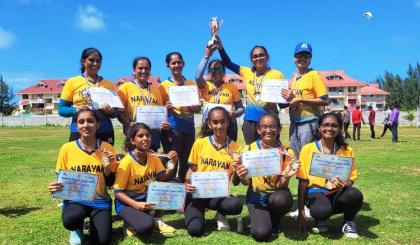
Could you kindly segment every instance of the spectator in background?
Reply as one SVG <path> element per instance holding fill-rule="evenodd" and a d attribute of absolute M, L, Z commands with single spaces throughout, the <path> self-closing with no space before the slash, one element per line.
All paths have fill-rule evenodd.
<path fill-rule="evenodd" d="M 390 129 L 392 133 L 392 142 L 398 142 L 398 129 L 397 131 L 398 126 L 398 122 L 399 114 L 398 105 L 396 104 L 394 104 L 392 108 L 393 109 L 391 114 L 390 117 L 389 121 Z"/>
<path fill-rule="evenodd" d="M 391 116 L 391 110 L 389 110 L 388 106 L 385 106 L 384 109 L 385 117 L 383 122 L 384 126 L 383 132 L 382 133 L 381 137 L 382 139 L 388 129 L 391 131 L 391 128 L 389 124 L 390 114 Z"/>
<path fill-rule="evenodd" d="M 375 133 L 374 128 L 375 120 L 375 116 L 376 114 L 372 107 L 373 106 L 369 106 L 368 108 L 369 110 L 369 114 L 368 119 L 370 127 L 371 132 L 371 136 L 370 139 L 375 139 Z"/>
<path fill-rule="evenodd" d="M 360 135 L 361 123 L 362 121 L 364 125 L 365 124 L 362 113 L 359 109 L 361 108 L 359 107 L 361 106 L 357 105 L 355 110 L 352 113 L 353 131 L 353 140 L 356 141 L 356 139 L 355 134 L 357 129 L 357 140 L 360 140 Z"/>
<path fill-rule="evenodd" d="M 350 119 L 351 115 L 350 111 L 349 111 L 347 106 L 344 106 L 344 110 L 342 114 L 342 117 L 344 125 L 345 139 L 351 139 L 351 137 L 349 133 L 348 132 L 348 128 L 350 124 Z"/>

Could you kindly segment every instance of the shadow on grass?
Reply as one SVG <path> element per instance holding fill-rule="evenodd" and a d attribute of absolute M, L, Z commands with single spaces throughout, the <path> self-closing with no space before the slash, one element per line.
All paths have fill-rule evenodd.
<path fill-rule="evenodd" d="M 10 218 L 19 217 L 23 215 L 25 215 L 33 211 L 39 210 L 41 208 L 37 207 L 15 207 L 13 208 L 6 208 L 0 209 L 0 214 L 2 215 Z"/>
<path fill-rule="evenodd" d="M 361 209 L 361 211 L 372 211 L 372 210 L 369 203 L 365 202 L 363 202 Z"/>

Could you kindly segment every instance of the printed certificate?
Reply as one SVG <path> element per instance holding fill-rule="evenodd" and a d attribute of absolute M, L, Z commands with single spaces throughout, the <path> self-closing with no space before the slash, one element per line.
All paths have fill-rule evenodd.
<path fill-rule="evenodd" d="M 116 108 L 124 108 L 124 107 L 119 97 L 115 91 L 109 90 L 105 88 L 96 87 L 92 87 L 89 91 L 90 97 L 92 103 L 92 107 L 94 110 L 99 109 L 101 108 L 103 104 L 108 103 L 111 107 Z"/>
<path fill-rule="evenodd" d="M 263 85 L 261 91 L 260 101 L 268 102 L 283 103 L 287 103 L 287 102 L 281 95 L 281 91 L 284 87 L 284 89 L 288 89 L 288 80 L 272 79 L 267 79 L 269 80 L 264 80 Z"/>
<path fill-rule="evenodd" d="M 209 171 L 205 172 L 191 172 L 190 177 L 191 185 L 196 186 L 196 192 L 192 194 L 193 198 L 208 198 L 227 197 L 230 195 L 229 186 L 229 180 L 228 171 Z"/>
<path fill-rule="evenodd" d="M 350 175 L 354 160 L 355 159 L 351 157 L 347 157 L 332 155 L 315 153 L 315 151 L 312 156 L 311 164 L 310 166 L 309 175 L 320 177 L 330 180 L 334 178 L 339 177 L 344 180 L 347 180 L 350 176 Z"/>
<path fill-rule="evenodd" d="M 161 123 L 167 121 L 167 110 L 165 106 L 136 106 L 136 122 L 140 123 L 144 123 L 150 127 L 152 129 L 160 129 Z"/>
<path fill-rule="evenodd" d="M 203 109 L 203 120 L 207 118 L 208 116 L 209 111 L 213 108 L 219 106 L 225 108 L 229 113 L 232 109 L 232 105 L 230 104 L 223 104 L 209 103 L 205 103 Z"/>
<path fill-rule="evenodd" d="M 99 175 L 95 174 L 80 172 L 65 170 L 61 168 L 58 172 L 58 174 L 56 182 L 62 182 L 64 186 L 63 190 L 53 194 L 53 198 L 68 200 L 88 201 L 91 202 L 93 201 L 95 197 L 97 184 L 99 179 Z"/>
<path fill-rule="evenodd" d="M 146 197 L 147 202 L 152 202 L 157 204 L 150 207 L 154 209 L 161 210 L 176 210 L 184 208 L 186 193 L 186 188 L 185 184 L 179 183 L 174 183 L 162 182 L 152 181 L 154 182 L 149 182 L 148 186 L 147 195 L 147 199 Z"/>
<path fill-rule="evenodd" d="M 169 101 L 171 101 L 174 107 L 179 106 L 186 106 L 201 105 L 198 92 L 197 86 L 193 85 L 189 85 L 187 86 L 176 86 L 168 87 L 168 91 Z"/>
<path fill-rule="evenodd" d="M 241 158 L 242 164 L 248 168 L 248 173 L 247 178 L 253 177 L 266 176 L 281 175 L 282 171 L 282 165 L 281 161 L 280 152 L 276 147 L 271 149 L 256 150 L 250 151 L 245 151 L 241 152 Z"/>

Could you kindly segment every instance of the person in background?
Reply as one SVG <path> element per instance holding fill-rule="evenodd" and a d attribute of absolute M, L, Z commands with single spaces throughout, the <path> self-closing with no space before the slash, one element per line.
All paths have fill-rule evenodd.
<path fill-rule="evenodd" d="M 353 131 L 353 140 L 356 141 L 356 139 L 355 134 L 357 129 L 357 140 L 360 140 L 360 135 L 361 123 L 362 121 L 364 125 L 365 123 L 362 113 L 359 109 L 361 108 L 359 107 L 361 106 L 357 105 L 355 110 L 352 113 Z"/>
<path fill-rule="evenodd" d="M 345 139 L 351 139 L 351 137 L 349 133 L 348 132 L 348 128 L 350 124 L 350 122 L 351 112 L 349 111 L 347 106 L 344 106 L 344 110 L 342 114 L 342 117 L 344 125 Z"/>
<path fill-rule="evenodd" d="M 384 108 L 384 122 L 383 120 L 384 127 L 383 131 L 381 135 L 381 137 L 382 139 L 388 129 L 391 131 L 391 128 L 389 124 L 390 114 L 391 116 L 391 109 L 390 111 L 387 105 Z"/>
<path fill-rule="evenodd" d="M 369 112 L 368 120 L 369 122 L 371 133 L 371 135 L 370 139 L 375 139 L 375 132 L 374 128 L 375 122 L 375 116 L 376 114 L 372 107 L 373 106 L 368 106 Z"/>
<path fill-rule="evenodd" d="M 205 54 L 196 72 L 196 83 L 202 95 L 203 100 L 208 103 L 223 104 L 228 104 L 232 105 L 232 110 L 234 106 L 235 110 L 228 111 L 231 119 L 230 125 L 231 124 L 233 128 L 232 135 L 228 135 L 233 141 L 237 141 L 237 133 L 238 127 L 236 118 L 240 117 L 243 114 L 244 110 L 240 94 L 238 88 L 233 83 L 225 83 L 223 79 L 225 75 L 225 67 L 222 61 L 217 59 L 211 61 L 208 66 L 208 72 L 210 76 L 210 80 L 206 81 L 203 76 L 205 68 L 209 60 L 209 59 L 217 48 L 216 44 L 209 46 L 207 44 Z"/>
<path fill-rule="evenodd" d="M 81 73 L 79 76 L 71 78 L 66 82 L 61 94 L 58 110 L 59 115 L 65 117 L 73 117 L 70 129 L 70 134 L 69 141 L 73 141 L 80 138 L 80 134 L 77 130 L 75 116 L 80 110 L 89 108 L 91 102 L 88 97 L 90 88 L 99 87 L 114 91 L 114 84 L 110 81 L 105 79 L 98 75 L 99 70 L 101 69 L 102 61 L 102 55 L 96 48 L 88 48 L 82 51 L 80 63 L 81 61 Z M 97 111 L 100 121 L 100 126 L 96 133 L 98 138 L 113 145 L 114 145 L 114 131 L 112 123 L 110 119 L 118 117 L 118 108 L 112 108 L 107 104 Z"/>
<path fill-rule="evenodd" d="M 398 105 L 395 103 L 394 103 L 392 108 L 392 112 L 390 116 L 389 122 L 390 128 L 391 126 L 392 138 L 392 142 L 398 142 L 398 131 L 399 113 L 400 113 L 398 109 Z"/>
<path fill-rule="evenodd" d="M 290 125 L 289 132 L 291 147 L 295 154 L 296 158 L 299 158 L 301 149 L 305 145 L 313 141 L 317 122 L 321 114 L 321 106 L 326 106 L 330 104 L 328 97 L 328 92 L 320 74 L 316 71 L 309 67 L 312 59 L 312 46 L 308 43 L 304 42 L 299 44 L 295 47 L 294 54 L 294 61 L 298 71 L 291 85 L 291 89 L 282 89 L 281 95 L 289 104 Z"/>

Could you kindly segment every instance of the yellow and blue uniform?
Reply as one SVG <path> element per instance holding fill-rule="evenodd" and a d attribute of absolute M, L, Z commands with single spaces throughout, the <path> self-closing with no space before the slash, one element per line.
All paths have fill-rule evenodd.
<path fill-rule="evenodd" d="M 70 132 L 78 132 L 76 125 L 75 117 L 76 113 L 76 107 L 85 104 L 82 95 L 87 93 L 88 88 L 87 81 L 83 73 L 79 76 L 71 78 L 67 80 L 61 94 L 60 99 L 58 110 L 59 115 L 66 117 L 73 117 L 73 119 L 70 128 Z M 110 118 L 115 118 L 118 114 L 118 110 L 115 109 L 114 114 L 109 116 L 97 111 L 100 121 L 100 126 L 96 133 L 114 132 L 113 127 Z M 113 83 L 99 76 L 98 87 L 105 88 L 109 90 L 115 91 Z M 89 82 L 91 89 L 97 86 L 90 82 Z M 91 103 L 89 100 L 89 106 Z"/>
<path fill-rule="evenodd" d="M 218 104 L 228 104 L 232 105 L 232 107 L 235 102 L 241 101 L 241 97 L 238 89 L 235 85 L 231 83 L 227 83 L 223 82 L 220 88 L 221 90 Z M 216 94 L 220 93 L 219 92 L 219 88 L 215 87 L 216 86 L 212 83 L 206 80 L 206 84 L 204 88 L 199 90 L 201 93 L 203 100 L 208 103 L 216 103 L 215 101 L 215 97 L 213 93 L 213 89 L 214 89 Z"/>
<path fill-rule="evenodd" d="M 300 181 L 308 181 L 308 189 L 306 194 L 309 194 L 313 192 L 319 192 L 326 193 L 332 191 L 326 188 L 326 179 L 319 177 L 309 175 L 310 166 L 312 158 L 312 153 L 321 153 L 321 149 L 317 141 L 305 145 L 302 149 L 300 156 L 300 160 L 301 166 L 296 175 L 296 178 Z M 349 146 L 347 146 L 347 150 L 340 146 L 337 146 L 336 153 L 337 156 L 352 157 L 354 158 L 354 153 L 353 149 Z M 353 182 L 356 180 L 357 176 L 356 164 L 354 160 L 349 179 Z"/>
<path fill-rule="evenodd" d="M 218 151 L 213 144 L 212 137 L 208 136 L 209 137 L 200 138 L 196 140 L 193 146 L 187 164 L 197 166 L 196 172 L 215 171 L 229 171 L 229 177 L 233 172 L 233 165 L 232 167 L 233 156 L 228 152 L 226 146 Z M 229 139 L 228 144 L 228 148 L 230 152 L 235 152 L 239 155 L 241 151 L 241 147 L 233 140 Z"/>
<path fill-rule="evenodd" d="M 301 80 L 294 78 L 291 88 L 297 98 L 301 98 L 314 99 L 319 98 L 323 99 L 328 97 L 328 92 L 320 74 L 312 69 L 301 77 Z M 311 106 L 303 104 L 299 104 L 296 111 L 293 109 L 289 111 L 291 121 L 298 123 L 307 122 L 312 120 L 317 119 L 321 116 L 320 106 Z"/>
<path fill-rule="evenodd" d="M 276 185 L 279 180 L 279 176 L 267 176 L 265 177 L 251 177 L 251 183 L 248 188 L 247 193 L 246 200 L 247 204 L 249 203 L 258 202 L 263 203 L 267 201 L 270 194 L 276 191 Z M 280 176 L 283 177 L 286 169 L 287 163 L 288 165 L 291 160 L 292 159 L 283 153 L 281 153 L 282 167 L 282 173 Z M 243 151 L 256 150 L 261 150 L 260 139 L 247 146 L 243 148 Z M 294 158 L 294 153 L 292 149 L 289 148 L 282 144 L 283 148 L 286 149 L 289 154 Z"/>
<path fill-rule="evenodd" d="M 185 107 L 173 107 L 173 110 L 168 111 L 168 122 L 171 123 L 172 128 L 182 132 L 193 134 L 195 133 L 194 122 L 194 113 Z M 166 105 L 166 102 L 169 101 L 168 91 L 168 87 L 175 87 L 176 85 L 173 80 L 169 77 L 168 79 L 163 82 L 159 85 L 159 89 L 161 93 L 164 105 Z M 196 83 L 190 80 L 185 79 L 185 85 L 192 85 L 196 86 Z"/>
<path fill-rule="evenodd" d="M 139 87 L 134 81 L 130 81 L 125 83 L 119 87 L 117 93 L 121 100 L 124 106 L 124 109 L 119 109 L 120 111 L 125 112 L 126 119 L 133 123 L 136 119 L 136 106 L 147 106 L 147 104 L 139 89 Z M 150 101 L 149 106 L 164 106 L 161 94 L 158 88 L 149 83 L 150 93 Z M 152 137 L 153 145 L 160 149 L 160 136 L 161 138 L 160 130 L 152 130 Z M 147 100 L 149 95 L 148 88 L 141 88 L 143 93 Z"/>
<path fill-rule="evenodd" d="M 114 186 L 114 192 L 123 192 L 129 197 L 134 200 L 140 200 L 145 198 L 147 194 L 147 189 L 149 181 L 154 181 L 159 174 L 163 173 L 165 169 L 159 157 L 150 155 L 147 152 L 147 161 L 145 165 L 140 164 L 132 152 L 130 152 L 121 160 L 117 170 L 116 178 Z M 118 215 L 125 204 L 115 198 L 116 211 Z"/>
<path fill-rule="evenodd" d="M 69 170 L 73 171 L 90 173 L 99 175 L 95 198 L 93 202 L 66 200 L 63 201 L 63 208 L 70 203 L 78 203 L 87 206 L 111 209 L 112 207 L 112 200 L 107 191 L 106 188 L 103 165 L 101 161 L 104 153 L 100 151 L 95 151 L 90 153 L 86 151 L 84 151 L 78 140 L 64 144 L 62 147 L 59 154 L 56 166 L 56 174 L 61 169 Z M 99 143 L 99 149 L 104 149 L 108 152 L 112 152 L 115 156 L 114 148 L 109 144 L 98 139 Z M 116 172 L 116 161 L 114 160 L 111 164 L 110 168 L 111 172 Z"/>

